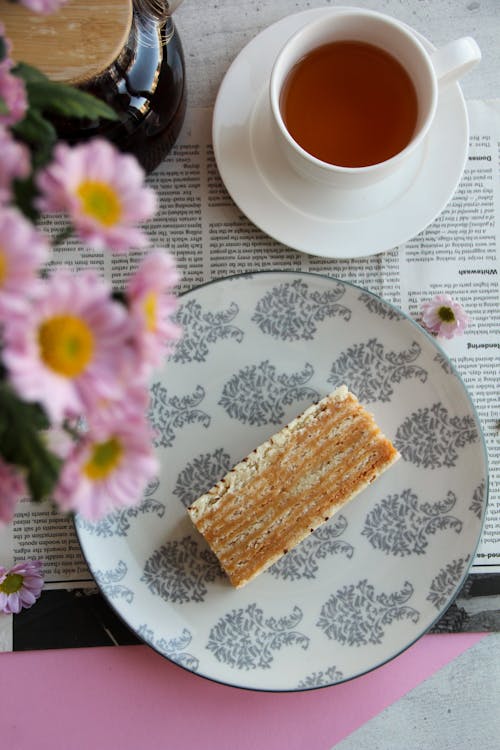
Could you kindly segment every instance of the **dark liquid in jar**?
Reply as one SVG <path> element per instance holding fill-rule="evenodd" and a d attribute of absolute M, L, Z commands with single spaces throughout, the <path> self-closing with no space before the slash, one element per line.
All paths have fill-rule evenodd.
<path fill-rule="evenodd" d="M 408 145 L 414 133 L 418 114 L 417 96 L 413 82 L 405 69 L 392 55 L 373 45 L 357 41 L 340 41 L 323 45 L 304 56 L 290 71 L 282 89 L 280 101 L 281 114 L 289 133 L 302 148 L 322 161 L 345 167 L 364 167 L 385 161 L 398 153 Z"/>
<path fill-rule="evenodd" d="M 179 135 L 184 119 L 186 108 L 185 66 L 181 42 L 170 17 L 161 27 L 154 18 L 142 18 L 135 13 L 131 33 L 126 46 L 114 63 L 99 76 L 78 87 L 106 102 L 120 116 L 118 121 L 99 120 L 98 121 L 53 119 L 59 137 L 72 144 L 102 135 L 122 150 L 134 154 L 147 172 L 151 172 L 167 155 Z"/>

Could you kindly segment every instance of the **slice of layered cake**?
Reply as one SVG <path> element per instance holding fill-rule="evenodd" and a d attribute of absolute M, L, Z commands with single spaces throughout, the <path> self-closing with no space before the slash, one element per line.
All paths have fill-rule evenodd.
<path fill-rule="evenodd" d="M 399 453 L 388 439 L 382 434 L 373 417 L 344 385 L 310 407 L 261 445 L 235 466 L 211 489 L 196 500 L 188 509 L 192 521 L 207 541 L 233 585 L 239 589 L 285 554 L 376 479 L 399 458 Z"/>

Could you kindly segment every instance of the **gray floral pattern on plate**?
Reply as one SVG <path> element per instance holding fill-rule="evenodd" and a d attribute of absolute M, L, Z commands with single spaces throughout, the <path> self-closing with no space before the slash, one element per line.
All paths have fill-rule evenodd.
<path fill-rule="evenodd" d="M 348 559 L 353 556 L 354 548 L 349 542 L 339 538 L 347 528 L 347 519 L 342 515 L 338 515 L 329 523 L 318 528 L 297 546 L 282 557 L 268 569 L 268 573 L 279 579 L 291 581 L 302 579 L 311 579 L 315 578 L 319 568 L 319 561 L 338 553 Z"/>
<path fill-rule="evenodd" d="M 365 579 L 355 584 L 347 585 L 332 595 L 322 607 L 317 625 L 325 634 L 329 638 L 350 646 L 359 646 L 381 643 L 387 626 L 396 621 L 407 619 L 416 624 L 419 619 L 419 612 L 407 604 L 414 592 L 414 587 L 407 581 L 401 590 L 389 594 L 376 592 L 376 588 Z"/>
<path fill-rule="evenodd" d="M 160 548 L 156 550 L 146 561 L 141 579 L 152 593 L 159 596 L 165 601 L 178 603 L 197 602 L 203 601 L 207 593 L 207 584 L 224 576 L 216 557 L 207 547 L 201 545 L 189 535 L 181 539 L 168 541 Z"/>
<path fill-rule="evenodd" d="M 174 662 L 194 672 L 198 671 L 199 665 L 199 659 L 191 654 L 185 651 L 192 641 L 192 633 L 185 627 L 179 636 L 167 639 L 163 637 L 156 638 L 153 630 L 147 625 L 143 624 L 137 628 L 137 633 L 142 639 L 156 650 Z"/>
<path fill-rule="evenodd" d="M 274 365 L 266 360 L 257 364 L 245 367 L 230 378 L 224 386 L 221 397 L 218 403 L 224 408 L 230 417 L 246 424 L 254 425 L 279 424 L 285 415 L 284 405 L 289 405 L 296 401 L 314 401 L 319 399 L 319 393 L 314 389 L 305 385 L 315 373 L 312 364 L 306 363 L 303 370 L 295 373 L 279 373 Z"/>
<path fill-rule="evenodd" d="M 418 496 L 410 489 L 406 489 L 399 493 L 392 493 L 376 504 L 366 517 L 362 533 L 368 540 L 374 549 L 382 550 L 388 555 L 403 557 L 414 554 L 421 555 L 426 552 L 429 542 L 429 536 L 434 535 L 439 531 L 450 529 L 457 533 L 462 532 L 463 522 L 449 513 L 456 504 L 456 495 L 450 490 L 444 500 L 439 502 L 419 502 Z"/>
<path fill-rule="evenodd" d="M 358 297 L 358 299 L 366 308 L 370 312 L 377 315 L 383 319 L 398 321 L 402 320 L 404 317 L 397 309 L 380 298 L 368 292 L 362 292 Z"/>
<path fill-rule="evenodd" d="M 374 337 L 365 343 L 356 344 L 344 351 L 333 363 L 328 381 L 335 386 L 348 382 L 350 390 L 365 404 L 377 401 L 385 402 L 389 401 L 394 392 L 393 385 L 408 379 L 415 378 L 425 384 L 428 374 L 425 369 L 417 365 L 416 361 L 421 353 L 421 348 L 417 342 L 412 342 L 409 349 L 398 352 L 385 350 L 385 346 Z"/>
<path fill-rule="evenodd" d="M 270 669 L 274 658 L 274 652 L 286 646 L 300 646 L 303 650 L 308 649 L 310 638 L 295 629 L 302 619 L 303 614 L 299 607 L 294 606 L 291 614 L 277 619 L 273 617 L 265 618 L 263 611 L 255 602 L 246 607 L 230 611 L 211 628 L 206 648 L 211 651 L 217 660 L 237 669 L 250 670 L 258 668 Z"/>
<path fill-rule="evenodd" d="M 284 341 L 312 340 L 317 330 L 317 324 L 327 318 L 339 317 L 346 321 L 350 320 L 351 310 L 345 306 L 338 303 L 345 293 L 345 285 L 337 281 L 333 288 L 320 292 L 312 288 L 301 279 L 297 279 L 290 283 L 285 283 L 273 288 L 258 301 L 252 319 L 259 327 L 263 333 Z"/>
<path fill-rule="evenodd" d="M 115 568 L 103 570 L 92 569 L 92 573 L 96 581 L 103 592 L 108 598 L 114 600 L 119 598 L 125 600 L 128 604 L 132 603 L 134 596 L 134 592 L 129 588 L 121 583 L 127 574 L 128 570 L 126 563 L 120 559 Z"/>
<path fill-rule="evenodd" d="M 116 510 L 109 514 L 105 517 L 97 521 L 90 521 L 80 516 L 75 517 L 75 522 L 79 528 L 99 537 L 126 536 L 131 528 L 131 520 L 145 514 L 155 514 L 159 519 L 163 518 L 165 511 L 165 504 L 160 502 L 152 496 L 159 487 L 159 481 L 155 478 L 147 487 L 145 491 L 145 498 L 140 505 Z"/>
<path fill-rule="evenodd" d="M 312 689 L 327 686 L 334 684 L 342 680 L 344 676 L 342 671 L 338 670 L 336 666 L 334 665 L 321 671 L 311 673 L 298 683 L 297 688 L 298 690 Z"/>
<path fill-rule="evenodd" d="M 434 357 L 434 361 L 439 364 L 439 365 L 444 372 L 449 375 L 455 375 L 452 364 L 441 352 L 437 352 Z"/>
<path fill-rule="evenodd" d="M 470 555 L 459 558 L 449 563 L 443 568 L 439 572 L 434 578 L 431 583 L 430 590 L 427 596 L 427 600 L 431 602 L 437 610 L 441 609 L 448 600 L 458 584 L 463 577 L 468 563 L 470 559 Z"/>
<path fill-rule="evenodd" d="M 149 414 L 149 418 L 156 435 L 154 441 L 155 446 L 167 447 L 172 446 L 178 430 L 189 424 L 200 424 L 207 429 L 210 424 L 210 416 L 202 410 L 197 408 L 206 396 L 203 386 L 198 385 L 192 393 L 181 397 L 177 396 L 169 396 L 167 390 L 159 381 L 151 386 L 151 400 Z"/>
<path fill-rule="evenodd" d="M 183 504 L 187 507 L 196 500 L 199 496 L 207 491 L 220 479 L 227 473 L 233 464 L 229 455 L 223 448 L 217 448 L 213 452 L 201 454 L 188 463 L 184 469 L 179 473 L 172 493 L 177 496 Z"/>
<path fill-rule="evenodd" d="M 460 416 L 450 416 L 448 409 L 440 401 L 429 407 L 421 408 L 411 414 L 396 431 L 395 444 L 404 459 L 417 466 L 421 466 L 427 469 L 435 469 L 443 467 L 454 467 L 459 457 L 458 451 L 467 445 L 476 442 L 479 438 L 475 421 L 471 415 Z"/>
<path fill-rule="evenodd" d="M 481 519 L 484 509 L 486 489 L 486 484 L 483 480 L 474 491 L 472 501 L 468 509 L 473 512 L 475 516 L 479 519 Z"/>
<path fill-rule="evenodd" d="M 219 340 L 232 339 L 239 343 L 243 340 L 244 332 L 232 323 L 239 313 L 239 307 L 235 302 L 231 302 L 226 310 L 219 311 L 203 310 L 202 305 L 192 298 L 184 304 L 180 305 L 174 319 L 181 325 L 183 334 L 170 358 L 171 361 L 179 363 L 204 362 L 209 354 L 210 346 L 214 344 Z"/>

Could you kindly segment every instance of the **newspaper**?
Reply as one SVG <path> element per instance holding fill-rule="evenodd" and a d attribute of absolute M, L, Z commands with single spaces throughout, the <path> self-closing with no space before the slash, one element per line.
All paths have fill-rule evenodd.
<path fill-rule="evenodd" d="M 281 245 L 253 225 L 231 200 L 219 175 L 211 144 L 211 109 L 188 109 L 181 137 L 163 164 L 147 180 L 158 194 L 160 209 L 149 231 L 152 245 L 171 249 L 182 273 L 181 292 L 207 281 L 240 272 L 275 269 L 324 273 L 367 287 L 416 318 L 422 301 L 444 291 L 460 300 L 472 319 L 465 335 L 446 342 L 444 347 L 469 389 L 481 421 L 488 450 L 490 478 L 489 505 L 483 534 L 469 577 L 457 600 L 434 629 L 439 630 L 500 630 L 500 307 L 499 303 L 500 241 L 500 138 L 500 100 L 468 102 L 471 132 L 468 164 L 455 196 L 439 217 L 413 240 L 388 252 L 355 260 L 330 260 L 297 252 Z M 24 500 L 9 528 L 0 532 L 0 563 L 7 564 L 29 558 L 43 560 L 46 580 L 45 594 L 35 607 L 19 615 L 0 617 L 0 650 L 91 645 L 102 643 L 132 643 L 136 640 L 105 607 L 82 555 L 71 519 L 48 504 L 36 505 Z M 84 249 L 74 237 L 56 251 L 52 262 L 78 268 L 93 267 L 110 279 L 118 290 L 143 256 L 141 251 L 118 256 Z M 56 217 L 47 221 L 47 229 L 57 232 L 63 219 Z M 65 626 L 53 627 L 56 616 L 62 617 Z"/>

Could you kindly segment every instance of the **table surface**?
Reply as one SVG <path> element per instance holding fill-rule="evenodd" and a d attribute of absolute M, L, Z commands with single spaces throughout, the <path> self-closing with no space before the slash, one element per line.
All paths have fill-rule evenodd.
<path fill-rule="evenodd" d="M 34 746 L 65 750 L 112 748 L 237 748 L 292 749 L 324 750 L 333 746 L 345 750 L 369 747 L 373 750 L 480 748 L 486 750 L 500 749 L 500 635 L 459 634 L 427 636 L 391 663 L 352 682 L 313 692 L 282 695 L 252 693 L 221 686 L 186 672 L 142 646 L 7 654 L 2 655 L 2 698 L 0 708 L 3 747 L 19 750 Z M 297 0 L 260 0 L 250 4 L 235 0 L 185 0 L 174 16 L 185 50 L 190 106 L 212 107 L 222 78 L 236 55 L 257 33 L 284 16 L 314 7 L 330 7 L 346 3 Z M 483 53 L 482 63 L 465 77 L 462 86 L 466 99 L 499 97 L 500 45 L 500 0 L 359 0 L 356 5 L 392 14 L 406 22 L 437 45 L 466 34 L 475 37 Z M 61 695 L 66 707 L 61 710 Z"/>

